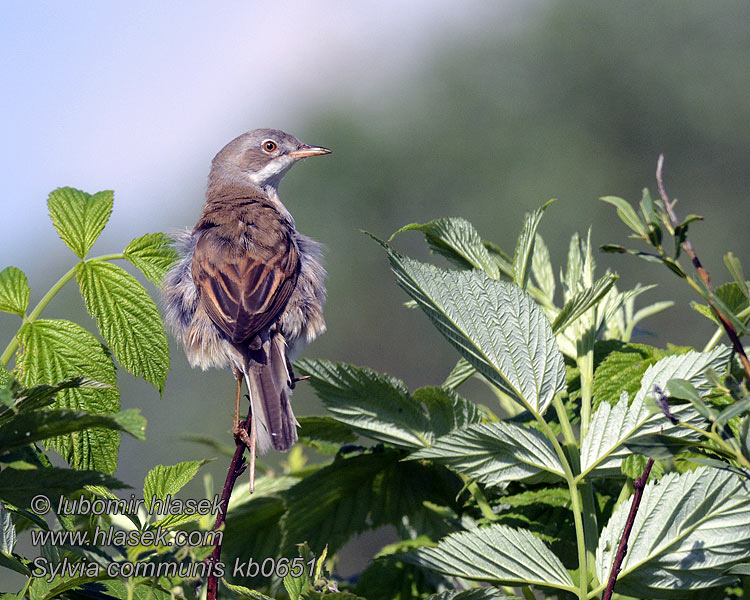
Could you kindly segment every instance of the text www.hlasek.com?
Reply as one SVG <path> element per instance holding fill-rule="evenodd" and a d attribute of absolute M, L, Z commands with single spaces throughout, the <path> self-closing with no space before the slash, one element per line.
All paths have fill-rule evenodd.
<path fill-rule="evenodd" d="M 140 531 L 136 530 L 128 531 L 117 530 L 113 528 L 103 529 L 97 526 L 90 541 L 89 531 L 47 530 L 31 530 L 32 545 L 40 546 L 48 543 L 55 546 L 68 545 L 76 546 L 97 545 L 125 545 L 132 546 L 137 545 L 150 546 L 154 545 L 167 546 L 197 546 L 212 545 L 223 541 L 223 531 L 189 531 L 164 529 L 160 526 L 153 530 Z"/>

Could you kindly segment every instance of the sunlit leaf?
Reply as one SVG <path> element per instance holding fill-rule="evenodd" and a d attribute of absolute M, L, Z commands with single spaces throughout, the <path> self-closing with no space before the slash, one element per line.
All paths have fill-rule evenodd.
<path fill-rule="evenodd" d="M 88 310 L 96 319 L 103 336 L 119 362 L 134 375 L 141 376 L 162 391 L 169 366 L 169 356 L 168 345 L 163 323 L 157 307 L 143 286 L 131 275 L 117 265 L 100 261 L 81 262 L 75 274 Z"/>
<path fill-rule="evenodd" d="M 124 257 L 144 273 L 147 279 L 157 286 L 161 285 L 164 276 L 170 267 L 178 257 L 178 253 L 172 245 L 172 239 L 162 233 L 149 233 L 130 241 L 124 252 Z"/>
<path fill-rule="evenodd" d="M 48 210 L 59 235 L 72 251 L 80 258 L 84 258 L 88 253 L 105 226 L 111 214 L 113 202 L 113 191 L 104 191 L 91 195 L 73 188 L 64 187 L 57 189 L 50 193 L 48 201 Z"/>
<path fill-rule="evenodd" d="M 0 311 L 17 314 L 21 316 L 25 315 L 28 308 L 30 294 L 30 290 L 26 276 L 22 270 L 12 266 L 8 266 L 0 272 Z"/>

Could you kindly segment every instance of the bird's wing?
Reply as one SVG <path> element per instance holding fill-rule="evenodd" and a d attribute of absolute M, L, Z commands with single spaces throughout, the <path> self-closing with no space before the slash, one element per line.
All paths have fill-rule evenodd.
<path fill-rule="evenodd" d="M 296 245 L 290 236 L 278 236 L 273 245 L 241 245 L 229 242 L 220 232 L 209 230 L 202 235 L 197 244 L 192 263 L 192 273 L 200 302 L 213 322 L 236 344 L 248 341 L 277 318 L 285 306 L 296 284 L 299 267 L 299 255 Z"/>

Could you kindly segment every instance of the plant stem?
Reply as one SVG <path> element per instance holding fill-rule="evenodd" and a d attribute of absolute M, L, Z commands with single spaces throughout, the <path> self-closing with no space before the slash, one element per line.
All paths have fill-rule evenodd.
<path fill-rule="evenodd" d="M 588 565 L 593 567 L 598 539 L 598 529 L 593 486 L 590 480 L 582 479 L 577 482 L 583 486 L 580 492 L 582 507 L 582 518 L 584 530 L 584 536 Z M 566 446 L 573 470 L 576 474 L 580 474 L 580 455 L 574 434 L 561 398 L 556 395 L 553 402 L 561 427 Z"/>
<path fill-rule="evenodd" d="M 615 583 L 625 556 L 627 551 L 627 544 L 637 513 L 643 494 L 654 460 L 650 458 L 647 463 L 641 476 L 634 483 L 634 491 L 632 504 L 625 525 L 623 533 L 614 558 L 607 586 L 601 600 L 611 600 L 614 590 Z"/>
<path fill-rule="evenodd" d="M 556 436 L 542 416 L 537 413 L 533 412 L 545 435 L 552 444 L 563 468 L 565 480 L 568 486 L 571 499 L 571 509 L 573 513 L 577 544 L 579 568 L 579 583 L 578 596 L 580 600 L 584 600 L 587 596 L 588 584 L 588 561 L 585 532 L 581 502 L 575 476 L 572 471 L 570 463 Z M 562 404 L 557 395 L 553 403 Z M 567 417 L 564 413 L 564 406 L 563 413 L 565 418 L 560 420 L 567 421 Z"/>
<path fill-rule="evenodd" d="M 23 317 L 24 323 L 30 323 L 36 321 L 52 299 L 65 285 L 69 281 L 74 277 L 79 264 L 84 261 L 79 261 L 55 283 L 38 303 L 29 315 Z M 15 334 L 0 357 L 0 365 L 6 368 L 19 344 L 17 336 Z M 126 258 L 123 253 L 104 255 L 88 259 L 88 261 L 106 261 Z"/>
<path fill-rule="evenodd" d="M 221 498 L 220 509 L 213 527 L 213 531 L 218 531 L 224 524 L 231 494 L 237 479 L 245 471 L 246 463 L 243 455 L 246 448 L 245 444 L 239 437 L 235 440 L 236 449 L 229 467 Z M 218 589 L 218 578 L 213 567 L 219 560 L 221 553 L 223 536 L 217 536 L 212 554 L 206 560 L 209 573 L 206 589 L 206 600 L 216 600 Z M 252 408 L 246 418 L 240 425 L 246 433 L 251 425 L 252 417 Z"/>
<path fill-rule="evenodd" d="M 703 295 L 731 341 L 734 349 L 737 354 L 745 372 L 747 378 L 750 379 L 750 360 L 747 356 L 737 333 L 731 323 L 716 305 L 710 296 L 713 292 L 709 275 L 699 259 L 690 241 L 686 238 L 682 246 L 689 257 L 701 280 L 709 292 L 709 295 Z M 656 175 L 658 191 L 668 216 L 674 228 L 678 227 L 679 223 L 671 201 L 667 196 L 662 177 L 662 172 L 664 157 L 662 153 L 658 158 Z"/>

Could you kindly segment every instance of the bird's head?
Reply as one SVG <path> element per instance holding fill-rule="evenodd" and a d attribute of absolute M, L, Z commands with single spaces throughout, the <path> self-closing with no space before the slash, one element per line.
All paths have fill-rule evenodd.
<path fill-rule="evenodd" d="M 218 180 L 240 180 L 263 188 L 268 186 L 276 188 L 287 171 L 297 162 L 303 158 L 332 153 L 327 148 L 305 144 L 295 137 L 282 131 L 273 129 L 256 129 L 239 136 L 227 144 L 213 159 L 210 179 L 218 184 Z"/>

